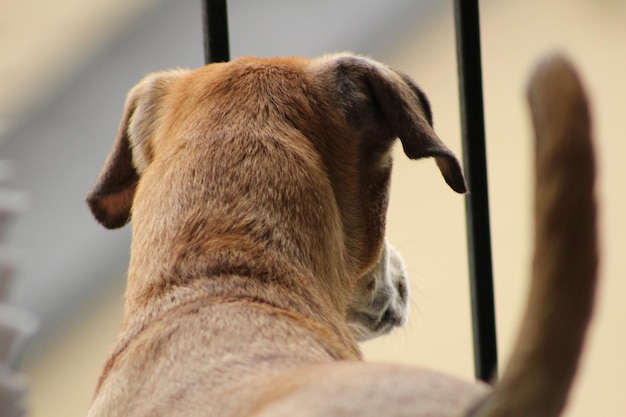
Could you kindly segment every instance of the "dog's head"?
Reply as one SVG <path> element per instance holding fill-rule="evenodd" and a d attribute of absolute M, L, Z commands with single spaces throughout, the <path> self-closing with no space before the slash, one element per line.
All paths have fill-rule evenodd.
<path fill-rule="evenodd" d="M 433 157 L 447 183 L 458 193 L 466 190 L 459 161 L 434 132 L 431 109 L 425 94 L 406 76 L 370 59 L 346 54 L 334 54 L 310 60 L 302 58 L 241 58 L 228 63 L 213 64 L 193 71 L 180 70 L 151 74 L 130 91 L 115 142 L 99 177 L 87 200 L 95 218 L 107 228 L 121 227 L 132 217 L 134 230 L 130 270 L 156 262 L 178 262 L 165 268 L 189 274 L 181 265 L 187 260 L 214 251 L 244 246 L 264 257 L 279 253 L 319 278 L 328 296 L 345 312 L 358 279 L 382 261 L 392 147 L 398 137 L 407 156 L 412 159 Z M 151 260 L 135 252 L 151 252 Z M 176 242 L 158 252 L 165 242 Z M 153 284 L 142 283 L 143 289 Z"/>

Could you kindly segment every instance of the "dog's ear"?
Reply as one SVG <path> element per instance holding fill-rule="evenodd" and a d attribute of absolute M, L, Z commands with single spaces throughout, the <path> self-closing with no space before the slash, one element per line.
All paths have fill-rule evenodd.
<path fill-rule="evenodd" d="M 149 163 L 152 155 L 151 141 L 154 131 L 154 127 L 158 120 L 160 103 L 171 81 L 175 78 L 179 71 L 171 71 L 151 74 L 145 78 L 128 93 L 121 121 L 116 134 L 113 146 L 107 157 L 95 184 L 87 196 L 87 203 L 97 221 L 107 228 L 112 229 L 122 227 L 129 221 L 132 203 L 139 176 Z"/>
<path fill-rule="evenodd" d="M 380 63 L 366 58 L 348 55 L 340 55 L 335 58 L 335 75 L 347 119 L 352 123 L 370 123 L 372 118 L 372 106 L 377 116 L 373 118 L 385 126 L 376 126 L 374 130 L 392 138 L 398 137 L 401 141 L 405 154 L 413 160 L 433 156 L 445 180 L 454 191 L 461 193 L 466 192 L 466 186 L 460 163 L 454 154 L 441 140 L 434 131 L 430 104 L 426 96 L 409 77 L 393 70 Z M 371 98 L 373 105 L 362 106 L 363 93 Z"/>

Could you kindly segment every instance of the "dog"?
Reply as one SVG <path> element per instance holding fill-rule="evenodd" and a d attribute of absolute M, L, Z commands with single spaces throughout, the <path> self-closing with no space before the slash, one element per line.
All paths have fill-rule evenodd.
<path fill-rule="evenodd" d="M 511 361 L 495 387 L 409 366 L 363 363 L 357 341 L 372 337 L 403 321 L 406 299 L 405 273 L 398 253 L 385 242 L 385 224 L 394 141 L 399 137 L 405 154 L 412 159 L 433 158 L 448 185 L 460 194 L 467 190 L 459 161 L 433 130 L 433 118 L 428 98 L 409 77 L 369 58 L 341 53 L 314 58 L 241 58 L 192 70 L 176 70 L 150 74 L 129 92 L 113 147 L 86 201 L 97 220 L 107 228 L 119 228 L 131 220 L 132 236 L 123 324 L 99 380 L 88 416 L 487 416 L 558 415 L 564 406 L 592 310 L 597 263 L 593 185 L 594 167 L 587 102 L 575 72 L 564 58 L 555 57 L 542 64 L 531 81 L 530 96 L 537 139 L 536 251 L 528 308 Z"/>

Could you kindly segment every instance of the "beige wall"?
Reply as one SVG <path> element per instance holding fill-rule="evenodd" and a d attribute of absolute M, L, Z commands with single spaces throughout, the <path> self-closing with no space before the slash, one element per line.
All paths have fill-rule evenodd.
<path fill-rule="evenodd" d="M 626 292 L 624 251 L 626 247 L 623 184 L 626 178 L 623 97 L 626 93 L 626 2 L 605 0 L 503 1 L 481 1 L 484 78 L 498 330 L 502 363 L 509 353 L 525 297 L 531 237 L 530 196 L 531 173 L 530 132 L 523 94 L 527 74 L 539 56 L 556 48 L 566 51 L 579 65 L 593 101 L 599 150 L 603 264 L 597 313 L 579 379 L 566 416 L 619 416 L 626 408 L 621 375 L 626 374 L 626 335 L 624 331 L 626 308 L 622 300 Z M 412 282 L 412 310 L 409 325 L 392 335 L 364 345 L 368 359 L 410 363 L 435 368 L 470 378 L 473 374 L 465 244 L 463 199 L 448 189 L 432 161 L 408 162 L 398 147 L 388 224 L 388 236 L 405 255 Z M 32 388 L 30 398 L 31 416 L 83 416 L 94 385 L 120 319 L 121 288 L 103 296 L 102 302 L 70 325 L 56 347 L 28 367 Z M 443 13 L 434 16 L 428 25 L 416 28 L 379 58 L 409 73 L 424 88 L 432 102 L 437 130 L 456 152 L 460 152 L 454 36 L 452 12 L 449 6 Z"/>

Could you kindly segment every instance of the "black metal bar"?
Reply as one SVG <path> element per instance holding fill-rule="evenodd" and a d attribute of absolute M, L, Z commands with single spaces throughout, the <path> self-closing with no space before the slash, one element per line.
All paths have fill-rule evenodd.
<path fill-rule="evenodd" d="M 460 96 L 464 167 L 470 191 L 466 197 L 467 229 L 474 345 L 475 374 L 478 379 L 485 381 L 495 380 L 497 376 L 497 350 L 490 228 L 483 100 L 479 13 L 478 0 L 455 0 L 455 23 Z"/>
<path fill-rule="evenodd" d="M 228 23 L 227 10 L 227 0 L 203 0 L 202 3 L 204 37 L 205 63 L 220 62 L 230 61 Z"/>

